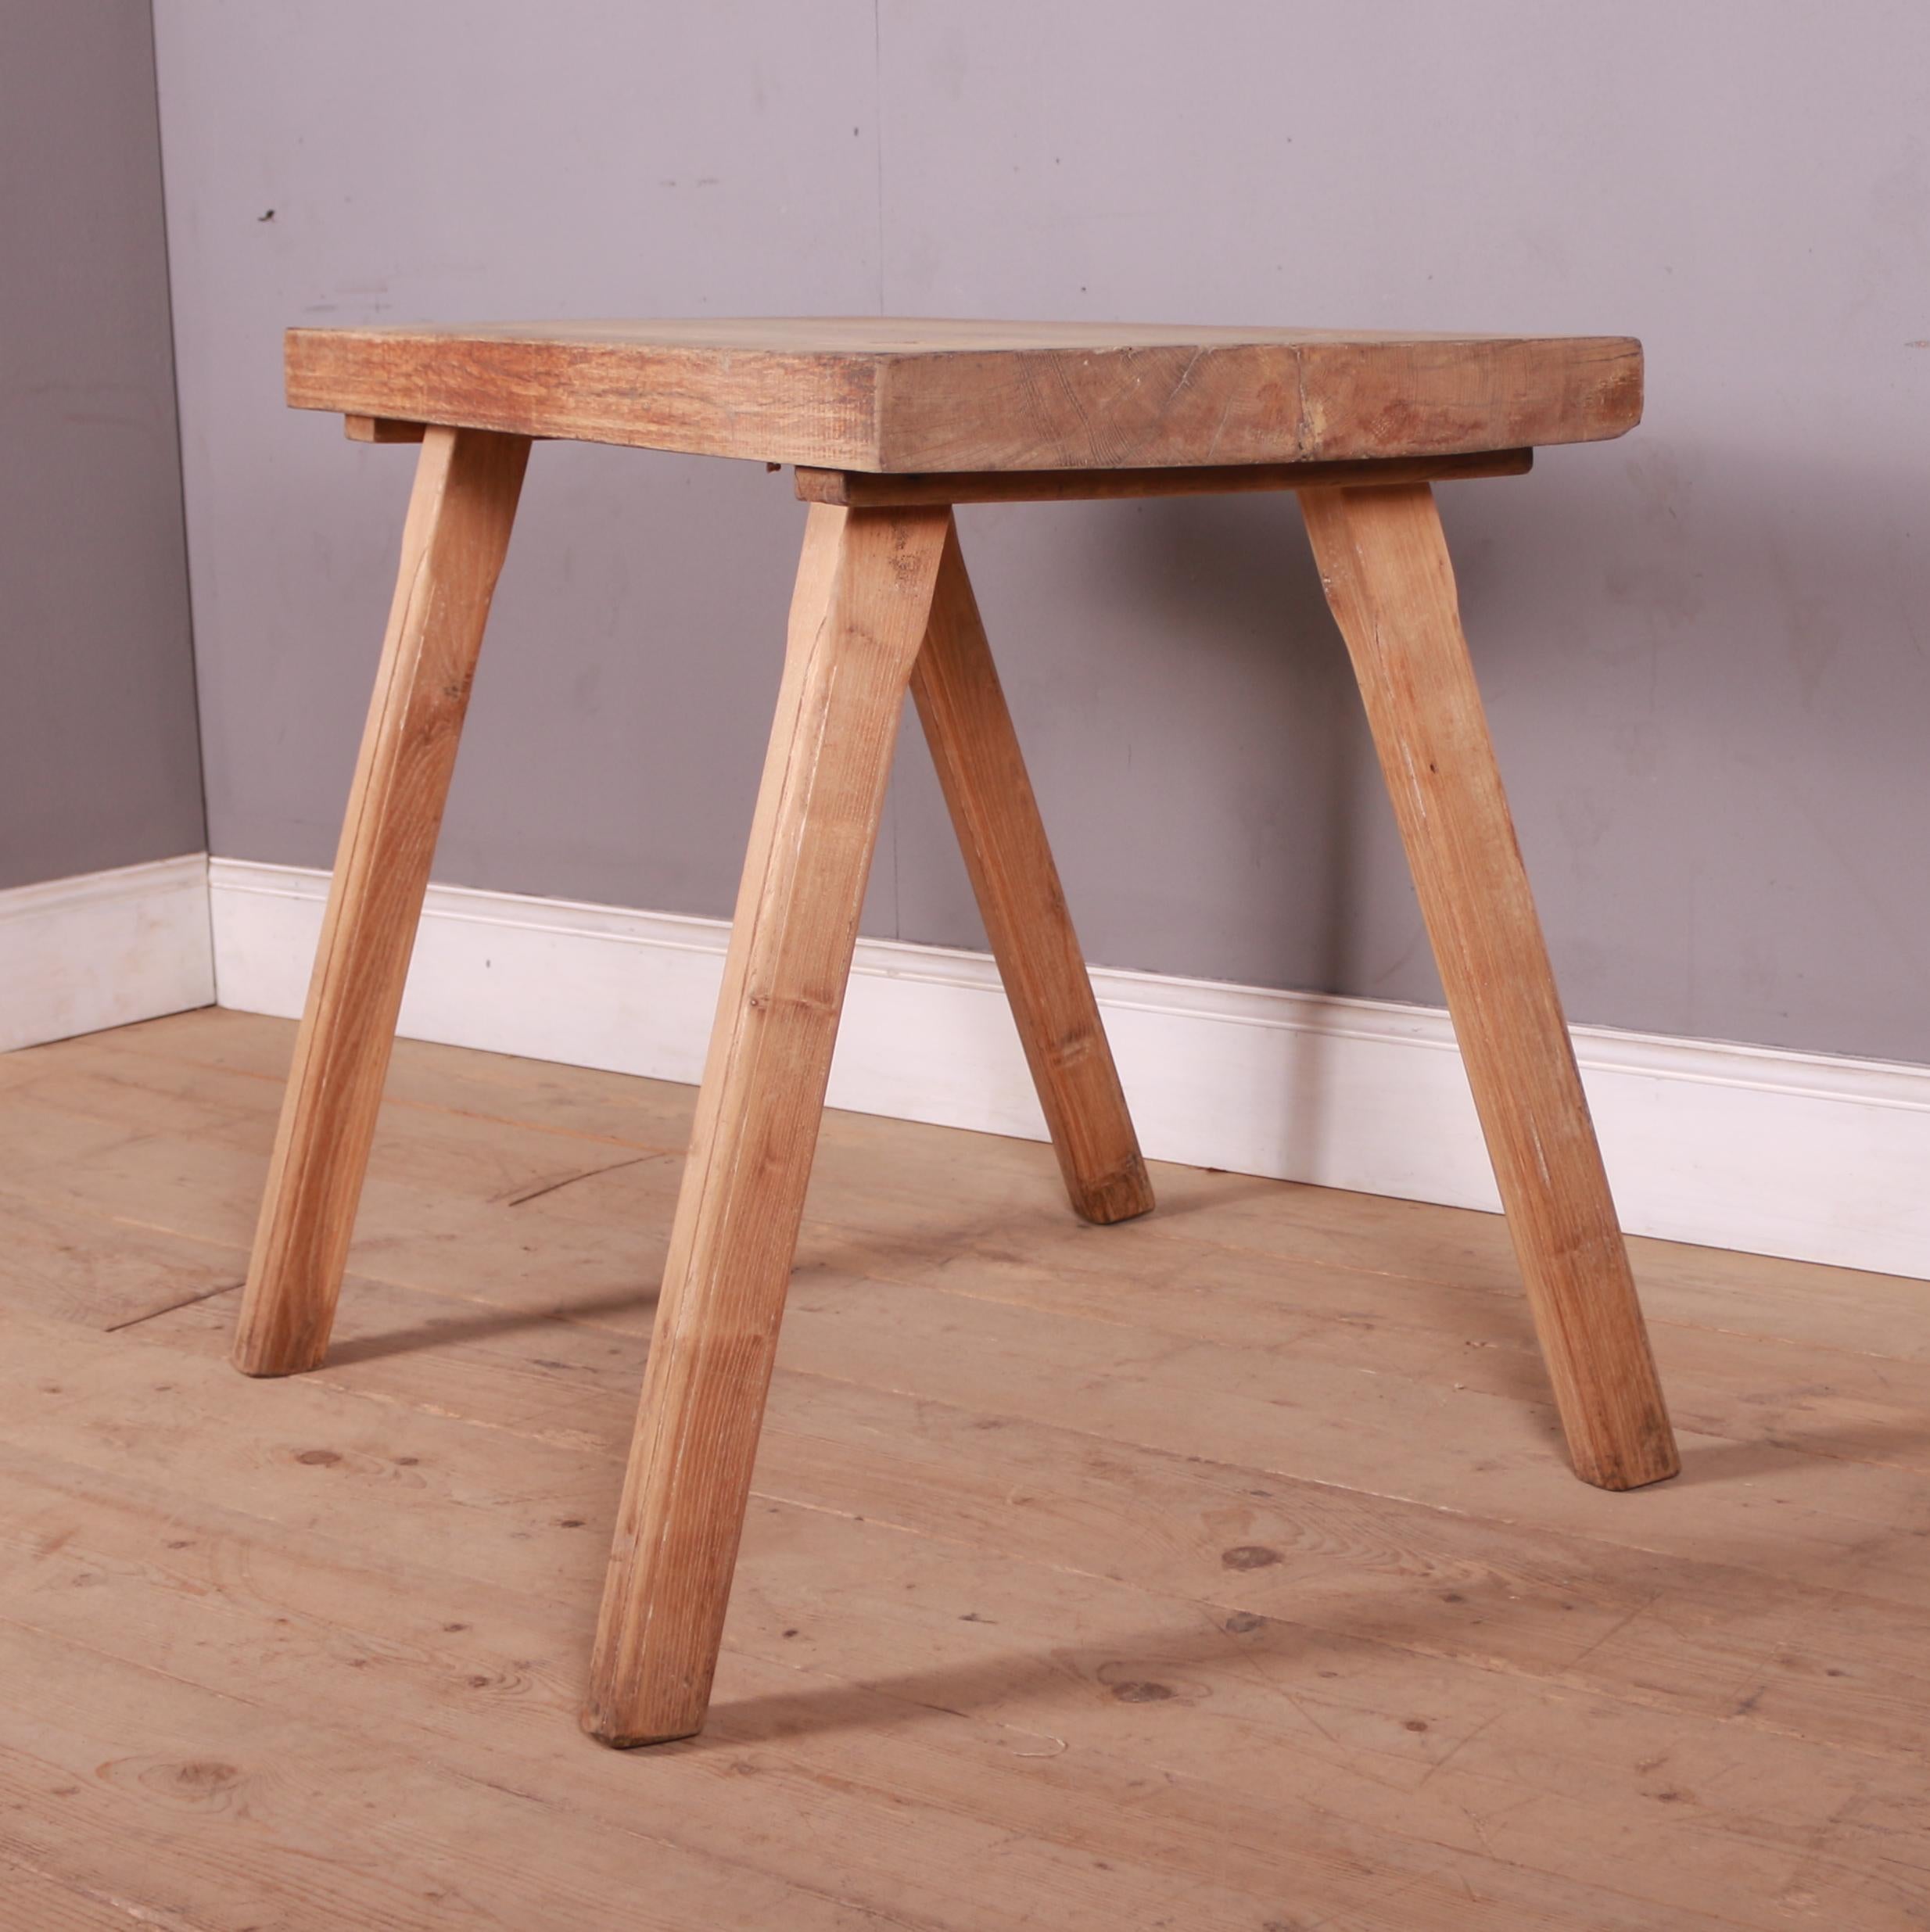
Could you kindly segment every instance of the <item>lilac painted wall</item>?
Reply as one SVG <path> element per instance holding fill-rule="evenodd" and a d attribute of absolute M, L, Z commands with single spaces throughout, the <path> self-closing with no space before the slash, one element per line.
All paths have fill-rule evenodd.
<path fill-rule="evenodd" d="M 1930 13 L 1900 4 L 1552 8 L 1537 0 L 1376 0 L 1347 9 L 1281 1 L 664 5 L 159 0 L 160 77 L 211 837 L 218 853 L 317 865 L 328 862 L 383 617 L 410 458 L 280 406 L 278 338 L 285 323 L 549 314 L 885 312 L 1636 332 L 1649 349 L 1648 421 L 1623 443 L 1548 453 L 1530 479 L 1445 489 L 1473 643 L 1573 1017 L 1638 1028 L 1930 1061 Z M 1345 667 L 1290 507 L 1254 499 L 966 512 L 963 532 L 1089 956 L 1120 966 L 1426 1001 L 1438 994 Z M 772 696 L 799 514 L 787 483 L 752 465 L 540 447 L 487 650 L 438 870 L 453 882 L 716 915 L 728 909 Z M 927 762 L 908 736 L 866 923 L 874 933 L 976 944 L 978 929 Z"/>
<path fill-rule="evenodd" d="M 146 0 L 95 0 L 74 6 L 0 0 L 0 889 L 202 850 L 204 842 L 177 440 L 152 32 Z"/>

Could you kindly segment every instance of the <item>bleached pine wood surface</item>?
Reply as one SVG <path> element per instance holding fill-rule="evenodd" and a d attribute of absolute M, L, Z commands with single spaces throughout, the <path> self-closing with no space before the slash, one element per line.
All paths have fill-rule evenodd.
<path fill-rule="evenodd" d="M 294 1027 L 210 1010 L 0 1058 L 0 1924 L 55 1927 L 704 1927 L 1238 1929 L 1917 1929 L 1930 1917 L 1923 1743 L 1930 1706 L 1930 1330 L 1922 1284 L 1641 1241 L 1634 1249 L 1684 1453 L 1678 1482 L 1616 1496 L 1567 1475 L 1502 1225 L 1495 1217 L 1158 1164 L 1155 1215 L 1107 1228 L 1071 1217 L 1048 1147 L 850 1114 L 826 1120 L 709 1729 L 694 1743 L 618 1755 L 583 1740 L 574 1715 L 692 1100 L 688 1088 L 404 1041 L 398 1045 L 331 1360 L 311 1376 L 256 1383 L 222 1361 Z"/>

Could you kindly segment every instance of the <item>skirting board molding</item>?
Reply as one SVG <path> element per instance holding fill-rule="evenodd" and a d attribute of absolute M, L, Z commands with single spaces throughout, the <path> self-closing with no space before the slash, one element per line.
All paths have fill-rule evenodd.
<path fill-rule="evenodd" d="M 1624 1225 L 1633 1233 L 1930 1278 L 1930 1068 L 1577 1027 L 1575 1039 Z M 1448 1017 L 1434 1009 L 1096 968 L 1092 977 L 1145 1151 L 1149 1156 L 1491 1211 L 1498 1203 Z M 727 927 L 721 921 L 432 886 L 400 1019 L 405 1036 L 687 1082 L 698 1079 L 719 987 Z M 992 961 L 975 952 L 861 938 L 830 1084 L 830 1104 L 860 1111 L 1042 1139 L 1045 1131 Z M 210 876 L 218 998 L 224 1006 L 287 1016 L 301 1010 L 328 883 L 321 872 L 216 858 Z"/>
<path fill-rule="evenodd" d="M 213 1003 L 214 991 L 206 856 L 196 854 L 0 891 L 0 1052 Z"/>

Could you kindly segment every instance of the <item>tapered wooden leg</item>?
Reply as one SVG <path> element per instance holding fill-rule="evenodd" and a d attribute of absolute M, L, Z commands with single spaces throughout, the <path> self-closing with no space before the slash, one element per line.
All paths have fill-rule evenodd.
<path fill-rule="evenodd" d="M 233 1360 L 245 1373 L 272 1376 L 317 1367 L 326 1351 L 414 937 L 489 606 L 508 539 L 530 444 L 526 438 L 432 427 L 425 434 L 404 529 L 398 582 L 335 864 L 324 927 L 285 1095 L 239 1318 Z"/>
<path fill-rule="evenodd" d="M 1326 593 L 1351 651 L 1473 1091 L 1575 1469 L 1588 1482 L 1621 1490 L 1674 1475 L 1680 1465 L 1635 1289 L 1460 625 L 1451 568 L 1430 488 L 1425 482 L 1375 489 L 1304 490 L 1300 500 Z"/>
<path fill-rule="evenodd" d="M 913 672 L 912 689 L 1074 1209 L 1089 1220 L 1110 1224 L 1149 1212 L 1153 1205 L 1152 1190 L 967 575 L 955 525 L 949 525 L 927 636 Z"/>
<path fill-rule="evenodd" d="M 615 1746 L 643 1744 L 691 1735 L 701 1726 L 708 1702 L 830 1060 L 904 696 L 925 626 L 949 520 L 945 510 L 856 511 L 813 506 L 791 614 L 785 668 L 665 1267 L 640 1410 L 613 1545 L 583 1722 L 593 1736 Z"/>

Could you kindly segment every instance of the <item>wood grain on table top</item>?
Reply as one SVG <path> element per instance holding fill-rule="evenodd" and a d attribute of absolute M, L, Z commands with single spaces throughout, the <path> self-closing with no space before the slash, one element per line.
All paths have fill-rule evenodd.
<path fill-rule="evenodd" d="M 1426 456 L 1609 439 L 1640 420 L 1642 351 L 1634 339 L 885 318 L 722 318 L 483 324 L 290 330 L 286 348 L 290 404 L 350 414 L 876 472 L 1181 467 Z"/>

